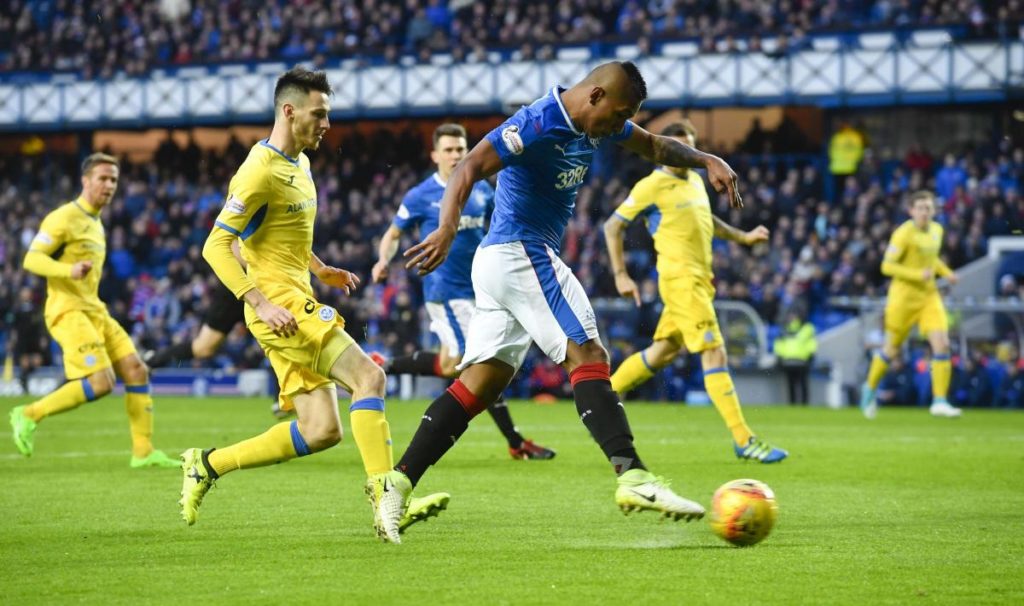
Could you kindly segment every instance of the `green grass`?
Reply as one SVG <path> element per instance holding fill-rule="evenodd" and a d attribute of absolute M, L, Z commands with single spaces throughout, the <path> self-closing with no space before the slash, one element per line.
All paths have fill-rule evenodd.
<path fill-rule="evenodd" d="M 276 467 L 240 472 L 224 478 L 205 500 L 198 525 L 188 529 L 178 516 L 179 471 L 128 469 L 127 429 L 121 401 L 111 398 L 40 424 L 34 458 L 21 460 L 5 432 L 0 457 L 3 523 L 0 533 L 0 603 L 237 604 L 562 604 L 1022 603 L 1024 596 L 1024 414 L 969 410 L 961 420 L 930 419 L 925 410 L 883 410 L 877 422 L 865 422 L 855 411 L 779 408 L 748 408 L 748 420 L 762 435 L 790 450 L 792 458 L 777 466 L 736 462 L 723 426 L 713 409 L 633 404 L 628 408 L 640 453 L 651 469 L 672 479 L 680 493 L 707 504 L 715 487 L 734 478 L 755 477 L 775 488 L 781 510 L 777 528 L 763 544 L 747 549 L 732 548 L 712 535 L 706 523 L 661 523 L 654 515 L 622 516 L 613 503 L 613 475 L 569 404 L 550 406 L 514 403 L 511 411 L 525 434 L 559 450 L 552 462 L 513 462 L 487 415 L 477 421 L 447 458 L 427 474 L 417 492 L 452 492 L 451 508 L 439 518 L 411 529 L 400 546 L 380 544 L 372 536 L 360 462 L 350 436 L 334 450 Z M 170 451 L 229 443 L 254 434 L 271 424 L 266 400 L 160 398 L 158 402 L 157 445 Z M 392 402 L 388 410 L 398 454 L 404 449 L 426 404 Z"/>

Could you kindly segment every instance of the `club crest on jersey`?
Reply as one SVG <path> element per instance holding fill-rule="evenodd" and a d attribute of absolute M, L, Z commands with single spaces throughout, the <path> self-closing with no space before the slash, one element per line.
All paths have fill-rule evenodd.
<path fill-rule="evenodd" d="M 227 200 L 225 204 L 225 209 L 230 212 L 236 214 L 244 214 L 246 210 L 246 206 L 244 202 L 235 195 L 231 195 Z"/>
<path fill-rule="evenodd" d="M 515 155 L 520 155 L 524 150 L 524 144 L 520 135 L 518 126 L 511 125 L 502 130 L 501 135 L 502 140 L 509 152 Z"/>
<path fill-rule="evenodd" d="M 321 320 L 325 322 L 329 322 L 333 321 L 336 315 L 336 311 L 332 307 L 324 305 L 319 309 L 318 315 Z"/>

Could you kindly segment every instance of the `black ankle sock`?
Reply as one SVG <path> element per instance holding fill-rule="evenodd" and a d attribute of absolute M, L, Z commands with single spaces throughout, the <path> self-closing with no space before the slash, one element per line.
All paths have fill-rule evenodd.
<path fill-rule="evenodd" d="M 437 352 L 418 351 L 408 356 L 403 356 L 395 358 L 388 363 L 386 370 L 389 374 L 409 374 L 421 376 L 437 376 L 436 368 Z"/>
<path fill-rule="evenodd" d="M 525 439 L 517 430 L 512 420 L 506 403 L 502 395 L 497 401 L 490 405 L 487 409 L 495 423 L 507 441 L 510 448 L 519 448 Z"/>
<path fill-rule="evenodd" d="M 574 397 L 577 410 L 583 422 L 619 475 L 633 468 L 646 469 L 636 452 L 633 443 L 633 438 L 624 409 L 616 393 L 612 390 L 610 382 L 604 378 L 578 382 L 574 387 Z"/>
<path fill-rule="evenodd" d="M 213 448 L 202 450 L 201 456 L 201 460 L 203 465 L 209 476 L 213 480 L 219 479 L 219 476 L 209 462 L 208 458 L 210 454 L 217 449 Z"/>
<path fill-rule="evenodd" d="M 187 361 L 193 358 L 192 344 L 189 340 L 171 346 L 157 352 L 147 361 L 147 365 L 154 368 L 164 367 L 173 361 Z"/>
<path fill-rule="evenodd" d="M 407 475 L 414 486 L 430 466 L 437 462 L 454 444 L 467 428 L 471 417 L 453 395 L 446 390 L 424 412 L 420 425 L 408 447 L 395 468 Z"/>

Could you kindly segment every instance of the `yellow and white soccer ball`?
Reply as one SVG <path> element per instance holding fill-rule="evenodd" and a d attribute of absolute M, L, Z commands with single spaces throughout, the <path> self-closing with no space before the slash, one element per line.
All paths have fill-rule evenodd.
<path fill-rule="evenodd" d="M 778 508 L 773 491 L 764 483 L 751 479 L 739 479 L 726 483 L 717 489 L 712 499 L 710 521 L 713 532 L 726 541 L 738 546 L 750 546 L 758 543 L 768 536 L 777 520 Z"/>

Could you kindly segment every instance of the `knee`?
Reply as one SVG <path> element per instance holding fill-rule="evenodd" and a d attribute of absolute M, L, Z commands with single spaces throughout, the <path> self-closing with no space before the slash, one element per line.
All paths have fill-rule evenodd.
<path fill-rule="evenodd" d="M 679 348 L 670 343 L 658 344 L 656 342 L 656 346 L 647 349 L 645 357 L 648 365 L 656 370 L 664 367 L 671 363 L 674 358 L 678 355 Z"/>
<path fill-rule="evenodd" d="M 314 422 L 304 424 L 300 429 L 303 438 L 311 452 L 318 452 L 332 447 L 338 444 L 342 441 L 342 430 L 340 424 L 336 422 Z"/>
<path fill-rule="evenodd" d="M 149 381 L 149 369 L 143 362 L 136 357 L 123 370 L 123 379 L 126 384 L 138 385 L 148 383 Z"/>
<path fill-rule="evenodd" d="M 92 375 L 86 379 L 92 388 L 95 399 L 105 396 L 111 392 L 116 382 L 116 377 L 112 369 L 107 368 Z"/>
<path fill-rule="evenodd" d="M 385 394 L 387 378 L 385 373 L 382 368 L 367 358 L 365 363 L 361 364 L 356 373 L 356 378 L 353 382 L 352 387 L 361 392 L 371 395 L 383 396 Z"/>
<path fill-rule="evenodd" d="M 440 370 L 444 378 L 454 378 L 458 376 L 458 372 L 457 367 L 461 360 L 461 357 L 442 357 L 440 360 Z"/>
<path fill-rule="evenodd" d="M 591 340 L 580 347 L 580 357 L 579 364 L 610 364 L 609 354 L 602 344 L 596 340 Z"/>
<path fill-rule="evenodd" d="M 702 356 L 702 362 L 705 370 L 712 368 L 721 368 L 727 366 L 728 360 L 725 350 L 721 347 L 717 347 L 717 348 L 704 352 Z"/>
<path fill-rule="evenodd" d="M 500 363 L 472 364 L 459 375 L 458 380 L 483 406 L 488 406 L 500 397 L 515 373 L 515 369 Z"/>
<path fill-rule="evenodd" d="M 207 359 L 213 357 L 217 352 L 217 348 L 214 344 L 201 340 L 196 340 L 191 344 L 192 354 L 195 359 Z"/>

